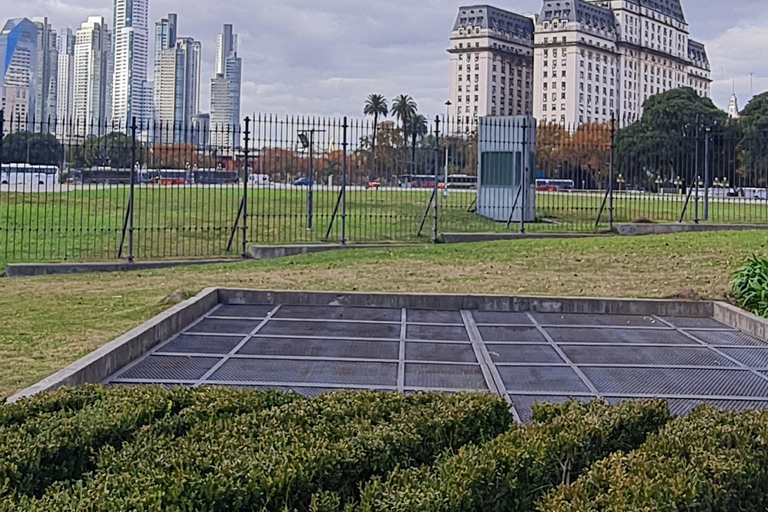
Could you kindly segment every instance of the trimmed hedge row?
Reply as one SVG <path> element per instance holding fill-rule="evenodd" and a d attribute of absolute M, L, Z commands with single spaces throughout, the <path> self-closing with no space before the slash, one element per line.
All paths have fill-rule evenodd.
<path fill-rule="evenodd" d="M 356 498 L 358 484 L 373 476 L 386 474 L 397 466 L 431 463 L 444 450 L 455 450 L 469 442 L 493 438 L 508 428 L 512 420 L 505 402 L 498 397 L 483 394 L 465 395 L 424 394 L 407 396 L 387 393 L 336 393 L 309 400 L 296 398 L 287 403 L 263 410 L 244 412 L 231 408 L 208 414 L 209 408 L 192 405 L 145 427 L 124 445 L 103 444 L 97 455 L 98 464 L 93 472 L 73 483 L 60 479 L 38 498 L 18 494 L 6 500 L 5 505 L 15 510 L 55 511 L 72 510 L 74 504 L 86 504 L 89 511 L 140 510 L 277 510 L 317 507 L 317 496 L 324 491 L 334 492 L 328 497 L 340 506 Z M 249 392 L 253 396 L 263 396 L 261 392 Z"/>
<path fill-rule="evenodd" d="M 648 434 L 656 431 L 670 420 L 666 403 L 659 401 L 627 402 L 613 408 L 599 401 L 586 404 L 574 402 L 537 408 L 534 412 L 534 424 L 528 427 L 516 426 L 496 439 L 481 446 L 467 445 L 456 454 L 442 457 L 433 465 L 409 469 L 398 468 L 386 478 L 376 477 L 362 487 L 358 510 L 365 512 L 445 511 L 450 512 L 476 511 L 480 512 L 533 510 L 537 500 L 556 485 L 572 481 L 591 464 L 618 450 L 632 449 L 642 444 Z M 334 506 L 326 500 L 320 510 Z"/>
<path fill-rule="evenodd" d="M 540 510 L 549 512 L 626 511 L 632 510 L 665 511 L 737 511 L 766 510 L 768 506 L 768 411 L 739 413 L 725 412 L 701 406 L 686 416 L 673 421 L 656 435 L 650 436 L 646 443 L 631 453 L 616 453 L 596 464 L 572 486 L 559 488 L 541 504 Z"/>

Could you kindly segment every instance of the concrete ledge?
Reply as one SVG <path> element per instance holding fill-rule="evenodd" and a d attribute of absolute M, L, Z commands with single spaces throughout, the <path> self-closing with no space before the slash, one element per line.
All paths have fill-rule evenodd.
<path fill-rule="evenodd" d="M 425 309 L 452 310 L 468 310 L 514 312 L 520 311 L 595 314 L 613 314 L 711 317 L 713 313 L 713 302 L 669 300 L 541 297 L 484 295 L 441 295 L 419 294 L 310 292 L 221 289 L 218 293 L 223 304 L 247 304 L 332 305 Z"/>
<path fill-rule="evenodd" d="M 758 230 L 768 230 L 768 224 L 716 224 L 704 223 L 700 224 L 688 223 L 671 223 L 655 224 L 651 223 L 647 224 L 631 223 L 633 224 L 617 224 L 617 230 L 620 236 L 631 236 L 678 233 L 687 232 L 733 231 Z"/>
<path fill-rule="evenodd" d="M 714 318 L 733 327 L 763 340 L 768 340 L 768 319 L 762 318 L 755 315 L 730 304 L 717 301 L 714 305 Z"/>
<path fill-rule="evenodd" d="M 180 303 L 79 360 L 47 378 L 9 398 L 8 402 L 12 403 L 41 392 L 51 391 L 63 386 L 75 386 L 87 383 L 97 383 L 103 381 L 117 370 L 136 360 L 162 341 L 180 331 L 219 303 L 218 289 L 208 288 L 196 296 Z"/>
<path fill-rule="evenodd" d="M 528 233 L 523 234 L 519 233 L 445 233 L 441 235 L 445 243 L 468 243 L 488 241 L 515 240 L 544 239 L 558 239 L 581 238 L 604 236 L 611 236 L 610 233 Z"/>
<path fill-rule="evenodd" d="M 7 277 L 30 277 L 47 275 L 66 274 L 99 273 L 121 272 L 194 265 L 232 263 L 244 261 L 240 259 L 228 259 L 184 260 L 152 261 L 128 263 L 124 262 L 67 263 L 30 263 L 18 264 L 10 263 L 5 266 L 5 273 Z"/>
<path fill-rule="evenodd" d="M 352 245 L 328 244 L 305 244 L 303 245 L 261 246 L 251 246 L 249 249 L 249 254 L 252 259 L 261 260 L 271 259 L 291 256 L 303 254 L 338 250 L 355 249 L 360 249 L 410 247 L 419 246 L 419 244 L 356 244 Z"/>

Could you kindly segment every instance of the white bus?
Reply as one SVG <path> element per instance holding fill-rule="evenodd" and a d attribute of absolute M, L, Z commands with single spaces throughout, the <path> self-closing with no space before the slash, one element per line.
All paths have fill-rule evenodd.
<path fill-rule="evenodd" d="M 20 164 L 3 164 L 0 167 L 0 184 L 5 185 L 38 186 L 54 186 L 59 183 L 59 168 L 55 166 Z"/>

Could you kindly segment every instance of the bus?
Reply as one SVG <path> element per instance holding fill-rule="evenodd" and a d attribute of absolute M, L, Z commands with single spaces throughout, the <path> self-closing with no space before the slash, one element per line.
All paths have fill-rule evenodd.
<path fill-rule="evenodd" d="M 536 179 L 536 191 L 543 192 L 560 192 L 565 191 L 567 192 L 575 190 L 575 183 L 573 180 L 557 179 Z"/>
<path fill-rule="evenodd" d="M 448 189 L 476 189 L 478 184 L 478 180 L 477 176 L 473 176 L 461 174 L 448 175 Z"/>
<path fill-rule="evenodd" d="M 22 164 L 13 163 L 11 164 L 3 164 L 0 167 L 0 184 L 5 185 L 40 186 L 54 186 L 58 184 L 60 172 L 59 168 L 55 166 Z"/>
<path fill-rule="evenodd" d="M 403 174 L 399 176 L 399 184 L 400 188 L 433 188 L 435 184 L 435 179 L 434 175 Z M 442 175 L 438 177 L 438 186 L 440 187 L 442 183 L 443 177 Z"/>

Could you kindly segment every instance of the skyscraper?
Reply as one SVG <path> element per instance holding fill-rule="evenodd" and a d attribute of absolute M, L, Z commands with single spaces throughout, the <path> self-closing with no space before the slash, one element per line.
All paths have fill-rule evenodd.
<path fill-rule="evenodd" d="M 84 126 L 87 133 L 100 135 L 106 130 L 109 120 L 111 104 L 112 52 L 112 45 L 111 34 L 103 17 L 89 17 L 77 32 L 76 37 L 74 56 L 74 67 L 73 116 L 81 134 Z"/>
<path fill-rule="evenodd" d="M 133 117 L 136 117 L 138 123 L 147 124 L 151 108 L 147 103 L 152 94 L 145 91 L 151 86 L 147 81 L 148 51 L 148 0 L 114 0 L 113 18 L 114 42 L 114 75 L 112 89 L 112 121 L 122 126 L 129 126 Z"/>
<path fill-rule="evenodd" d="M 2 63 L 2 75 L 0 75 L 0 109 L 5 110 L 5 119 L 20 123 L 24 122 L 34 114 L 36 94 L 35 89 L 35 80 L 37 69 L 37 26 L 27 18 L 9 19 L 0 33 L 0 63 Z"/>
<path fill-rule="evenodd" d="M 164 125 L 171 128 L 175 127 L 178 135 L 191 126 L 192 120 L 199 112 L 201 43 L 191 38 L 178 38 L 172 48 L 163 50 L 160 54 L 160 60 L 156 65 L 157 73 L 155 77 L 156 92 L 155 97 L 155 119 Z M 178 136 L 176 142 L 180 141 Z"/>
<path fill-rule="evenodd" d="M 211 101 L 210 124 L 212 131 L 211 144 L 217 146 L 227 146 L 236 147 L 238 144 L 236 132 L 233 125 L 239 125 L 240 119 L 240 108 L 242 65 L 242 60 L 237 55 L 237 36 L 232 33 L 232 25 L 226 24 L 222 33 L 217 38 L 217 45 L 215 65 L 215 75 L 211 83 Z"/>
<path fill-rule="evenodd" d="M 34 122 L 39 123 L 52 122 L 56 114 L 57 91 L 58 55 L 56 34 L 45 16 L 31 20 L 37 27 L 37 69 L 35 75 L 35 99 Z"/>
<path fill-rule="evenodd" d="M 58 58 L 57 87 L 57 102 L 56 117 L 58 121 L 59 133 L 62 134 L 64 125 L 72 119 L 74 111 L 74 104 L 73 100 L 74 90 L 74 79 L 75 49 L 76 39 L 75 35 L 71 29 L 67 28 L 59 31 L 57 39 Z"/>

